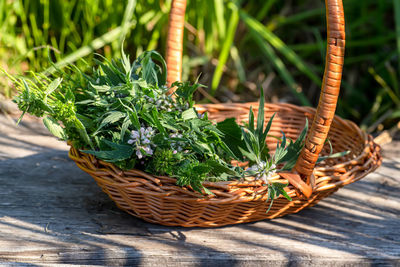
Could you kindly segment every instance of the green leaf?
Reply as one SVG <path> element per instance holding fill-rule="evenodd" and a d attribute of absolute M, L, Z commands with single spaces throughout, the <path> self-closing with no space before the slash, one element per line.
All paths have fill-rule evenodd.
<path fill-rule="evenodd" d="M 254 114 L 252 106 L 250 107 L 249 116 L 249 123 L 248 127 L 249 131 L 254 132 Z"/>
<path fill-rule="evenodd" d="M 338 158 L 349 154 L 350 153 L 349 149 L 348 151 L 339 152 L 337 153 L 331 154 L 327 156 L 319 156 L 317 162 L 318 163 L 319 163 L 327 159 L 336 158 Z"/>
<path fill-rule="evenodd" d="M 75 98 L 74 94 L 71 89 L 67 88 L 66 91 L 65 96 L 65 100 L 70 103 L 74 103 L 75 102 Z"/>
<path fill-rule="evenodd" d="M 91 154 L 102 160 L 109 162 L 116 162 L 125 160 L 130 158 L 133 154 L 134 150 L 133 146 L 127 145 L 123 145 L 108 141 L 109 140 L 103 140 L 103 141 L 107 146 L 111 148 L 111 150 L 96 151 L 94 150 L 80 150 L 85 153 Z"/>
<path fill-rule="evenodd" d="M 145 54 L 142 60 L 142 64 L 143 68 L 142 70 L 143 74 L 143 78 L 145 79 L 147 83 L 153 85 L 157 85 L 158 83 L 158 78 L 157 74 L 156 69 L 155 70 L 156 65 L 151 59 L 151 54 L 147 53 L 148 54 Z"/>
<path fill-rule="evenodd" d="M 269 186 L 268 189 L 268 195 L 267 202 L 270 201 L 270 204 L 266 212 L 267 213 L 269 212 L 273 204 L 274 198 L 275 200 L 276 193 L 275 188 L 273 186 Z"/>
<path fill-rule="evenodd" d="M 260 98 L 258 111 L 257 120 L 257 127 L 255 133 L 255 135 L 259 138 L 260 144 L 260 148 L 263 144 L 264 146 L 265 141 L 262 140 L 263 133 L 264 127 L 264 96 L 263 91 L 261 88 L 261 93 Z"/>
<path fill-rule="evenodd" d="M 74 121 L 74 125 L 78 131 L 78 132 L 83 140 L 87 144 L 93 149 L 93 144 L 88 135 L 86 129 L 82 123 L 77 117 Z"/>
<path fill-rule="evenodd" d="M 102 93 L 107 92 L 111 90 L 111 86 L 107 85 L 95 85 L 90 82 L 89 81 L 89 85 L 96 90 L 98 91 L 96 92 L 100 92 Z"/>
<path fill-rule="evenodd" d="M 246 132 L 242 127 L 241 131 L 242 129 L 242 135 L 245 142 L 244 142 L 247 148 L 248 152 L 249 152 L 256 155 L 257 156 L 259 155 L 257 154 L 256 154 L 253 148 L 253 142 L 252 144 L 251 140 L 249 136 L 249 133 L 252 133 L 250 132 Z"/>
<path fill-rule="evenodd" d="M 197 81 L 192 85 L 188 82 L 183 83 L 177 81 L 172 84 L 172 87 L 177 87 L 176 91 L 173 93 L 176 95 L 186 102 L 190 104 L 189 105 L 191 108 L 193 105 L 193 99 L 192 101 L 193 93 L 200 87 L 205 87 L 202 85 L 197 83 Z"/>
<path fill-rule="evenodd" d="M 129 120 L 129 116 L 126 116 L 124 120 L 121 127 L 121 133 L 120 131 L 121 139 L 123 140 L 126 133 L 128 129 L 128 128 L 132 123 L 130 119 Z"/>
<path fill-rule="evenodd" d="M 274 118 L 276 114 L 275 112 L 271 117 L 265 129 L 261 139 L 264 144 L 266 142 L 266 138 L 268 135 L 268 133 L 270 129 Z"/>
<path fill-rule="evenodd" d="M 95 123 L 92 119 L 81 114 L 77 113 L 76 116 L 82 123 L 86 129 L 91 128 L 92 128 Z"/>
<path fill-rule="evenodd" d="M 158 72 L 157 75 L 158 82 L 158 86 L 162 86 L 166 84 L 167 78 L 167 66 L 165 61 L 163 57 L 156 51 L 150 51 L 151 57 L 162 64 L 162 68 L 161 72 Z"/>
<path fill-rule="evenodd" d="M 188 109 L 183 112 L 182 111 L 182 116 L 183 120 L 188 120 L 196 118 L 198 118 L 198 116 L 196 110 L 193 108 L 189 108 L 191 109 Z"/>
<path fill-rule="evenodd" d="M 179 127 L 177 126 L 179 126 L 174 119 L 170 118 L 165 118 L 165 119 L 161 121 L 162 126 L 168 129 L 176 132 L 179 131 Z"/>
<path fill-rule="evenodd" d="M 160 121 L 160 115 L 155 107 L 154 107 L 152 111 L 153 119 L 154 122 L 156 126 L 160 133 L 161 133 L 166 137 L 168 137 L 168 134 L 165 129 L 162 125 Z"/>
<path fill-rule="evenodd" d="M 282 163 L 282 159 L 284 159 L 284 157 L 288 152 L 288 150 L 284 148 L 286 148 L 286 137 L 284 133 L 282 132 L 283 135 L 281 144 L 277 143 L 277 148 L 275 152 L 274 157 L 275 164 L 279 164 Z"/>
<path fill-rule="evenodd" d="M 255 155 L 252 153 L 240 147 L 239 148 L 239 149 L 242 155 L 250 161 L 255 162 L 257 161 L 257 159 L 256 155 Z"/>
<path fill-rule="evenodd" d="M 141 127 L 138 116 L 136 109 L 134 106 L 130 107 L 126 105 L 119 99 L 119 101 L 121 104 L 126 110 L 128 114 L 130 120 L 133 125 L 136 129 L 139 129 Z"/>
<path fill-rule="evenodd" d="M 308 120 L 306 117 L 306 121 L 305 126 L 297 139 L 294 143 L 292 142 L 288 145 L 286 154 L 281 160 L 282 163 L 285 162 L 287 163 L 284 166 L 280 171 L 285 171 L 290 170 L 294 167 L 299 156 L 304 146 L 304 142 L 308 131 Z"/>
<path fill-rule="evenodd" d="M 45 95 L 49 95 L 53 92 L 58 88 L 62 81 L 62 78 L 57 78 L 51 82 L 48 86 L 45 92 L 44 91 Z"/>
<path fill-rule="evenodd" d="M 211 195 L 216 195 L 210 191 L 210 190 L 203 186 L 203 189 L 206 194 Z"/>
<path fill-rule="evenodd" d="M 62 140 L 67 140 L 67 136 L 64 129 L 54 118 L 47 116 L 43 118 L 43 122 L 46 127 L 50 132 L 50 133 L 59 138 Z"/>
<path fill-rule="evenodd" d="M 236 122 L 234 118 L 228 118 L 221 122 L 217 123 L 216 127 L 220 130 L 223 134 L 221 138 L 222 140 L 226 145 L 234 154 L 239 159 L 243 157 L 243 156 L 239 148 L 245 149 L 245 145 L 244 147 L 242 132 L 240 127 Z"/>
<path fill-rule="evenodd" d="M 118 111 L 110 111 L 107 116 L 103 119 L 100 125 L 94 134 L 96 134 L 104 127 L 110 124 L 112 124 L 126 117 L 126 113 Z"/>
<path fill-rule="evenodd" d="M 287 200 L 292 201 L 292 199 L 287 193 L 284 189 L 285 188 L 289 185 L 288 184 L 274 183 L 273 184 L 272 182 L 271 187 L 273 187 L 276 193 L 276 197 L 280 197 L 278 196 L 283 195 Z"/>
<path fill-rule="evenodd" d="M 206 164 L 211 167 L 210 171 L 214 173 L 213 174 L 219 175 L 225 173 L 234 177 L 240 177 L 239 173 L 238 173 L 234 170 L 229 168 L 226 166 L 215 160 L 209 160 L 205 162 L 207 163 Z"/>

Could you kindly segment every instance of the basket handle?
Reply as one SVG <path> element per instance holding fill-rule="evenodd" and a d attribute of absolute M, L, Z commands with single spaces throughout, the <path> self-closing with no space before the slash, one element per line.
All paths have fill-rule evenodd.
<path fill-rule="evenodd" d="M 315 116 L 309 133 L 306 140 L 304 148 L 301 153 L 294 169 L 307 184 L 313 186 L 315 182 L 312 173 L 317 160 L 326 140 L 335 112 L 341 82 L 345 48 L 345 30 L 344 13 L 342 0 L 325 0 L 326 7 L 327 27 L 327 45 L 326 62 L 319 102 Z M 186 6 L 186 0 L 173 0 L 170 13 L 167 43 L 167 66 L 168 70 L 167 81 L 169 87 L 172 83 L 181 79 L 182 61 L 182 47 L 184 27 L 184 21 Z"/>
<path fill-rule="evenodd" d="M 187 5 L 186 0 L 172 0 L 171 8 L 170 12 L 168 30 L 166 50 L 167 72 L 167 86 L 170 87 L 173 82 L 181 80 L 182 70 L 182 60 L 183 46 L 184 26 L 186 6 Z M 172 93 L 174 89 L 172 88 L 169 93 Z"/>

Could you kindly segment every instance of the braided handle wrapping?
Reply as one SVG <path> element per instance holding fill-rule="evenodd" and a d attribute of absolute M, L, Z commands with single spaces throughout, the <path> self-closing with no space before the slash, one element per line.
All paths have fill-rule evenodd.
<path fill-rule="evenodd" d="M 171 86 L 172 83 L 181 79 L 182 71 L 182 58 L 183 46 L 184 24 L 186 5 L 186 0 L 173 0 L 170 12 L 168 33 L 167 40 L 167 50 L 166 54 L 167 68 L 167 85 Z"/>
<path fill-rule="evenodd" d="M 341 83 L 343 65 L 345 48 L 345 26 L 343 5 L 342 0 L 325 0 L 326 7 L 327 29 L 327 47 L 326 62 L 321 91 L 317 112 L 306 140 L 304 148 L 301 153 L 294 169 L 306 183 L 309 188 L 314 184 L 312 173 L 320 152 L 324 145 L 326 139 L 334 116 Z M 169 28 L 167 44 L 167 63 L 168 73 L 167 80 L 169 86 L 173 82 L 181 79 L 184 18 L 186 6 L 186 0 L 173 0 L 171 10 L 169 22 Z M 303 186 L 303 193 L 310 190 Z M 301 185 L 297 180 L 296 184 Z M 307 193 L 306 196 L 311 194 Z"/>
<path fill-rule="evenodd" d="M 344 59 L 345 47 L 345 26 L 343 5 L 342 0 L 325 0 L 326 6 L 327 28 L 327 47 L 326 62 L 321 91 L 317 112 L 306 140 L 304 149 L 301 153 L 294 169 L 306 180 L 308 184 L 314 184 L 312 173 L 317 160 L 326 140 L 335 112 L 340 89 Z"/>

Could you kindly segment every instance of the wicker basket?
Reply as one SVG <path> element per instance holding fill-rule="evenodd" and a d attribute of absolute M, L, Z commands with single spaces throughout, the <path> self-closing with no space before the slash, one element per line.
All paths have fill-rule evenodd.
<path fill-rule="evenodd" d="M 279 173 L 272 179 L 289 182 L 286 190 L 294 201 L 289 201 L 283 197 L 276 199 L 270 211 L 266 213 L 269 203 L 267 203 L 267 187 L 262 185 L 260 181 L 205 182 L 204 185 L 216 195 L 206 196 L 185 187 L 176 186 L 174 178 L 152 175 L 139 170 L 122 171 L 111 164 L 97 159 L 93 156 L 79 151 L 72 147 L 69 154 L 70 158 L 76 162 L 79 168 L 90 174 L 98 184 L 116 203 L 118 207 L 133 215 L 150 222 L 171 226 L 200 227 L 220 226 L 274 218 L 297 212 L 306 207 L 315 205 L 319 200 L 333 193 L 345 185 L 357 181 L 377 168 L 381 163 L 380 147 L 374 143 L 371 137 L 359 129 L 354 123 L 334 116 L 341 80 L 345 41 L 344 20 L 342 0 L 326 0 L 328 33 L 328 42 L 325 71 L 318 108 L 300 107 L 288 104 L 265 104 L 266 121 L 276 112 L 270 133 L 277 136 L 283 131 L 289 138 L 297 138 L 307 118 L 313 122 L 308 134 L 304 148 L 292 173 Z M 186 0 L 172 0 L 167 48 L 168 84 L 181 79 L 183 30 Z M 246 103 L 244 104 L 213 104 L 196 106 L 200 112 L 208 112 L 209 118 L 218 121 L 230 117 L 234 117 L 241 122 L 246 120 L 251 105 L 257 114 L 258 103 Z M 340 158 L 326 160 L 319 164 L 315 164 L 319 154 L 327 154 L 329 149 L 323 145 L 328 136 L 333 146 L 333 152 L 351 150 L 350 154 Z M 276 139 L 267 138 L 267 143 L 272 152 L 276 146 Z"/>

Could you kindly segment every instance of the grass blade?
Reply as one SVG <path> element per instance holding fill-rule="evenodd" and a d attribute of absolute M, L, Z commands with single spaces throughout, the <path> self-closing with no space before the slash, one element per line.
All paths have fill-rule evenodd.
<path fill-rule="evenodd" d="M 62 68 L 69 64 L 73 63 L 81 58 L 90 54 L 94 51 L 117 39 L 119 37 L 123 30 L 121 26 L 120 26 L 108 32 L 100 37 L 93 40 L 90 44 L 80 48 L 56 63 L 55 65 L 48 68 L 42 74 L 50 74 L 55 72 L 57 68 Z M 129 23 L 130 27 L 132 27 L 133 23 Z"/>
<path fill-rule="evenodd" d="M 218 64 L 215 70 L 212 81 L 211 90 L 211 95 L 214 95 L 220 82 L 225 64 L 228 58 L 229 54 L 234 38 L 236 30 L 239 20 L 239 13 L 237 9 L 237 7 L 232 4 L 233 5 L 229 5 L 230 8 L 232 12 L 231 15 L 228 28 L 228 31 L 221 50 L 218 61 Z"/>
<path fill-rule="evenodd" d="M 225 33 L 226 27 L 226 26 L 224 18 L 224 1 L 222 0 L 214 0 L 214 3 L 215 13 L 218 29 L 218 33 L 221 41 L 225 39 L 226 31 Z"/>
<path fill-rule="evenodd" d="M 313 73 L 310 69 L 296 53 L 291 49 L 277 36 L 265 27 L 260 22 L 248 15 L 244 11 L 240 11 L 240 17 L 243 19 L 247 26 L 261 36 L 271 45 L 278 51 L 300 71 L 310 78 L 313 82 L 319 86 L 321 86 L 321 79 L 317 75 Z"/>
<path fill-rule="evenodd" d="M 298 92 L 297 87 L 298 87 L 292 76 L 285 66 L 283 62 L 275 53 L 272 47 L 262 39 L 258 33 L 252 30 L 251 32 L 253 39 L 257 44 L 261 50 L 262 53 L 268 58 L 280 75 L 284 81 L 291 90 L 294 95 L 295 95 L 302 105 L 311 106 L 311 104 L 302 92 Z"/>
<path fill-rule="evenodd" d="M 135 0 L 128 0 L 127 6 L 126 6 L 123 18 L 121 25 L 121 31 L 119 41 L 119 46 L 122 47 L 124 38 L 128 33 L 128 32 L 131 27 L 132 23 L 132 21 L 131 21 L 135 10 L 137 1 Z"/>
<path fill-rule="evenodd" d="M 240 82 L 244 82 L 246 81 L 246 77 L 245 70 L 244 66 L 239 54 L 238 49 L 234 44 L 231 48 L 230 53 L 231 56 L 238 74 L 238 77 Z"/>

